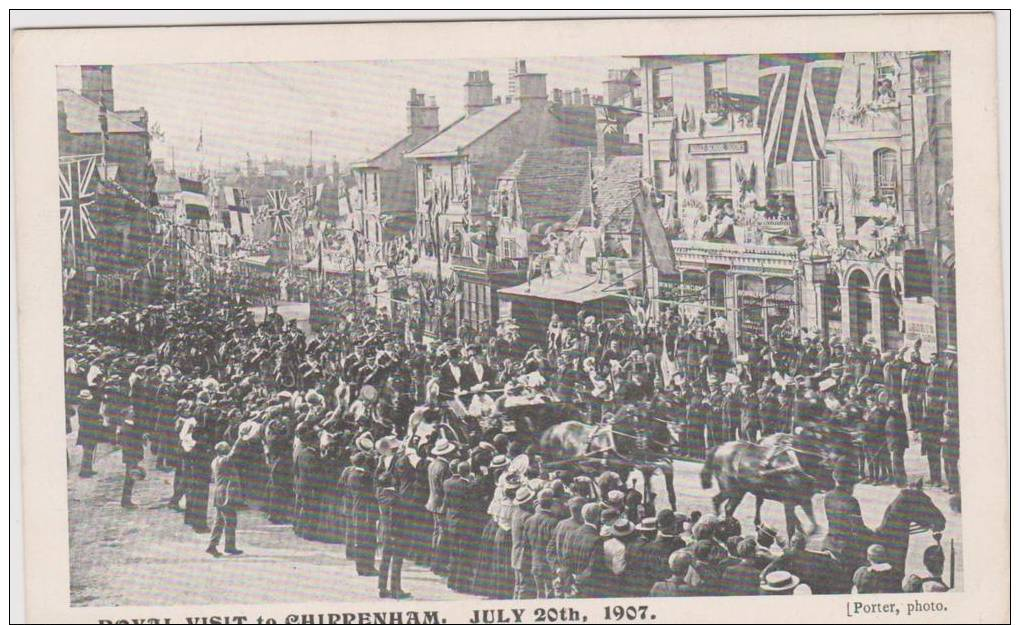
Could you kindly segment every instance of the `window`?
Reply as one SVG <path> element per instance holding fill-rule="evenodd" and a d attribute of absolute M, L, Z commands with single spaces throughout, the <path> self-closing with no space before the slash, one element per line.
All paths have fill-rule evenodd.
<path fill-rule="evenodd" d="M 730 198 L 732 195 L 732 185 L 730 159 L 710 159 L 706 161 L 707 176 L 706 181 L 706 186 L 709 198 Z"/>
<path fill-rule="evenodd" d="M 717 113 L 723 111 L 725 107 L 725 93 L 727 90 L 727 80 L 726 65 L 725 61 L 705 63 L 704 75 L 705 91 L 706 112 L 711 113 Z"/>
<path fill-rule="evenodd" d="M 709 302 L 710 318 L 725 317 L 727 310 L 726 281 L 726 273 L 719 271 L 712 271 L 709 277 Z"/>
<path fill-rule="evenodd" d="M 517 257 L 515 241 L 510 238 L 504 238 L 501 242 L 501 247 L 502 259 L 513 259 Z"/>
<path fill-rule="evenodd" d="M 819 207 L 820 217 L 825 221 L 835 221 L 838 207 L 838 193 L 841 177 L 838 153 L 829 151 L 820 163 L 821 177 L 821 189 Z"/>
<path fill-rule="evenodd" d="M 653 70 L 652 79 L 653 103 L 653 112 L 656 117 L 667 117 L 673 115 L 673 91 L 672 68 L 661 68 Z"/>
<path fill-rule="evenodd" d="M 892 105 L 896 103 L 896 85 L 897 71 L 895 66 L 891 65 L 880 65 L 876 67 L 874 75 L 874 99 L 880 105 Z"/>
<path fill-rule="evenodd" d="M 897 194 L 897 170 L 898 166 L 895 152 L 888 148 L 881 148 L 874 153 L 874 165 L 875 199 L 879 202 L 883 202 L 891 206 L 896 206 Z"/>

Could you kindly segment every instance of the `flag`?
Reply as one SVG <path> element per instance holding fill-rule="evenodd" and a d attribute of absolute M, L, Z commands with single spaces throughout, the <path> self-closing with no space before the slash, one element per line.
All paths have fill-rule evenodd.
<path fill-rule="evenodd" d="M 677 152 L 678 134 L 678 124 L 677 117 L 673 115 L 670 132 L 669 157 L 669 173 L 670 177 L 676 176 L 677 172 L 679 157 Z"/>
<path fill-rule="evenodd" d="M 199 220 L 210 220 L 210 202 L 208 197 L 205 192 L 204 186 L 201 181 L 183 178 L 179 178 L 179 182 L 181 190 L 178 194 L 179 203 L 183 208 L 186 219 L 190 221 Z"/>
<path fill-rule="evenodd" d="M 242 236 L 254 234 L 252 219 L 251 208 L 245 195 L 243 190 L 236 187 L 224 187 L 225 197 L 229 215 L 229 226 L 231 234 Z"/>
<path fill-rule="evenodd" d="M 292 228 L 289 197 L 284 189 L 273 189 L 267 191 L 269 202 L 268 215 L 272 222 L 272 229 L 274 234 L 282 232 L 291 232 Z"/>
<path fill-rule="evenodd" d="M 802 55 L 778 55 L 767 57 L 768 65 L 759 70 L 759 99 L 766 103 L 764 122 L 762 128 L 766 160 L 769 166 L 797 161 L 813 161 L 825 156 L 825 139 L 835 102 L 836 92 L 843 67 L 842 55 L 829 55 L 824 58 L 806 58 Z"/>
<path fill-rule="evenodd" d="M 61 158 L 59 162 L 59 181 L 62 243 L 74 249 L 81 241 L 97 238 L 97 232 L 90 213 L 90 209 L 97 197 L 95 186 L 98 155 Z"/>

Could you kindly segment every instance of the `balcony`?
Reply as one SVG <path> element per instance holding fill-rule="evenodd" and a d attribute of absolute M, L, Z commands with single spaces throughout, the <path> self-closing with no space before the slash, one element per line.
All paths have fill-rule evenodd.
<path fill-rule="evenodd" d="M 522 273 L 526 271 L 528 263 L 527 258 L 511 259 L 500 259 L 491 254 L 479 254 L 477 259 L 471 256 L 461 255 L 452 255 L 449 260 L 450 265 L 456 269 L 478 273 Z"/>

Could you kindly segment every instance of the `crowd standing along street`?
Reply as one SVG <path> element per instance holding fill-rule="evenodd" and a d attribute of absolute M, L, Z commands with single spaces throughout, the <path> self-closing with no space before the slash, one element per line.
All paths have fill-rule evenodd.
<path fill-rule="evenodd" d="M 198 167 L 184 175 L 151 151 L 160 129 L 145 109 L 116 110 L 111 66 L 81 66 L 81 89 L 58 91 L 64 280 L 66 426 L 77 448 L 67 456 L 72 500 L 120 458 L 119 513 L 164 518 L 178 512 L 208 561 L 256 558 L 266 541 L 245 524 L 256 516 L 349 561 L 355 575 L 375 580 L 380 599 L 482 596 L 496 599 L 916 592 L 946 592 L 957 585 L 959 516 L 960 484 L 948 53 L 883 53 L 642 57 L 625 69 L 608 69 L 602 96 L 580 88 L 547 88 L 547 74 L 513 60 L 506 94 L 497 97 L 487 69 L 468 74 L 464 115 L 444 126 L 435 97 L 409 89 L 406 135 L 384 151 L 347 166 L 243 158 L 243 166 L 207 166 L 204 129 L 197 140 Z M 166 474 L 166 493 L 147 486 Z M 882 502 L 861 505 L 860 488 Z"/>

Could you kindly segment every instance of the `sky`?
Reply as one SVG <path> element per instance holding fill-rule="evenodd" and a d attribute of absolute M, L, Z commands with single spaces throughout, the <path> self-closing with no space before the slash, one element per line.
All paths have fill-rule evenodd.
<path fill-rule="evenodd" d="M 171 159 L 171 145 L 178 172 L 196 168 L 201 160 L 207 169 L 243 164 L 247 153 L 260 164 L 265 156 L 304 164 L 311 152 L 317 162 L 329 161 L 335 156 L 345 166 L 383 150 L 404 136 L 406 125 L 405 106 L 411 87 L 436 98 L 442 126 L 464 114 L 464 85 L 469 70 L 489 70 L 496 95 L 506 95 L 509 68 L 513 67 L 513 58 L 418 60 L 340 62 L 117 65 L 113 68 L 115 109 L 122 110 L 144 107 L 149 113 L 150 127 L 156 123 L 166 136 L 163 140 L 153 139 L 153 157 Z M 547 88 L 587 88 L 591 94 L 601 94 L 608 69 L 634 66 L 633 59 L 600 57 L 527 59 L 529 71 L 547 73 Z M 76 66 L 57 67 L 57 88 L 81 89 L 80 69 Z M 203 152 L 196 151 L 201 132 Z"/>

